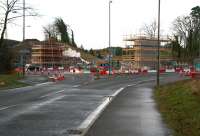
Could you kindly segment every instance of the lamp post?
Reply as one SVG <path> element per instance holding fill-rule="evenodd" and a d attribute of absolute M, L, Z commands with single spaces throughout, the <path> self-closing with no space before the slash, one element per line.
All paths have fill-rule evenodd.
<path fill-rule="evenodd" d="M 23 29 L 22 27 L 23 31 L 22 29 L 23 33 L 23 42 L 25 39 L 25 0 L 23 0 Z M 25 75 L 25 64 L 23 63 L 27 63 L 23 61 L 26 61 L 26 54 L 24 54 L 23 58 L 22 56 L 23 60 L 22 58 L 22 63 L 23 67 L 22 65 L 23 68 L 22 73 L 24 77 Z"/>
<path fill-rule="evenodd" d="M 23 42 L 25 39 L 25 0 L 23 0 Z"/>
<path fill-rule="evenodd" d="M 110 50 L 111 44 L 111 6 L 112 0 L 109 0 L 109 77 L 111 74 L 111 54 Z"/>
<path fill-rule="evenodd" d="M 157 46 L 157 86 L 161 85 L 160 84 L 160 0 L 158 0 L 158 36 L 157 43 L 158 41 Z"/>

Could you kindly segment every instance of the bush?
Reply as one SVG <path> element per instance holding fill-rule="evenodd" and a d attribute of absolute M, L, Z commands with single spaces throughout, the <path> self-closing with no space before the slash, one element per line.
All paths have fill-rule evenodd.
<path fill-rule="evenodd" d="M 0 50 L 0 62 L 1 62 L 0 67 L 0 71 L 1 75 L 3 73 L 9 73 L 13 68 L 12 62 L 13 58 L 13 53 L 10 49 L 5 47 L 1 47 Z"/>

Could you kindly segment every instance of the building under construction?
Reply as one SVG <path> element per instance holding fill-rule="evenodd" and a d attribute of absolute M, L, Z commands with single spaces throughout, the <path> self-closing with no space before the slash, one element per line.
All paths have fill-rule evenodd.
<path fill-rule="evenodd" d="M 155 69 L 157 64 L 157 52 L 158 42 L 157 38 L 151 38 L 144 36 L 138 36 L 128 35 L 130 36 L 126 36 L 124 40 L 126 45 L 126 48 L 123 48 L 123 54 L 122 58 L 123 62 L 128 62 L 133 64 L 134 66 L 134 68 L 140 68 L 147 67 L 150 69 Z M 171 52 L 171 49 L 163 46 L 162 45 L 164 42 L 165 44 L 170 41 L 169 40 L 160 38 L 160 51 L 162 52 Z M 166 64 L 168 60 L 169 62 L 171 59 L 171 57 L 166 55 L 165 56 L 161 55 L 160 60 L 161 64 Z M 168 53 L 164 53 L 166 54 Z"/>
<path fill-rule="evenodd" d="M 66 45 L 62 43 L 55 42 L 54 40 L 48 40 L 50 41 L 39 42 L 39 43 L 32 46 L 32 54 L 31 61 L 33 65 L 36 65 L 44 67 L 49 67 L 62 66 L 64 60 L 63 59 L 63 52 L 65 48 Z"/>
<path fill-rule="evenodd" d="M 71 48 L 68 44 L 57 42 L 53 39 L 49 39 L 51 40 L 40 42 L 39 42 L 36 44 L 32 45 L 32 51 L 31 60 L 31 64 L 34 65 L 44 67 L 66 67 L 75 66 L 79 63 L 82 63 L 83 61 L 81 59 L 80 53 L 75 50 L 76 49 L 72 50 Z M 78 55 L 78 56 L 76 55 L 77 53 Z"/>

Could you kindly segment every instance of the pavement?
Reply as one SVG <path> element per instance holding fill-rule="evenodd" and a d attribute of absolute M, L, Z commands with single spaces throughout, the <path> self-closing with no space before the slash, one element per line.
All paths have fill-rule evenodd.
<path fill-rule="evenodd" d="M 158 111 L 157 111 L 155 102 L 152 96 L 153 89 L 152 88 L 152 83 L 145 83 L 141 85 L 131 86 L 130 86 L 124 89 L 113 101 L 106 109 L 99 118 L 89 130 L 86 135 L 87 136 L 170 136 L 170 131 L 164 124 Z"/>
<path fill-rule="evenodd" d="M 82 75 L 66 75 L 66 80 L 49 84 L 42 84 L 21 88 L 0 91 L 0 135 L 5 136 L 49 136 L 88 135 L 97 136 L 99 135 L 104 136 L 108 135 L 109 136 L 116 135 L 116 130 L 121 132 L 118 135 L 128 135 L 127 136 L 136 134 L 141 135 L 152 134 L 158 134 L 163 135 L 168 134 L 168 130 L 163 123 L 151 97 L 152 93 L 152 87 L 155 82 L 155 74 L 144 75 L 118 76 L 110 78 L 104 78 L 96 80 L 88 74 L 84 74 Z M 161 79 L 166 82 L 183 79 L 179 75 L 173 74 L 168 74 L 161 76 Z M 151 128 L 158 128 L 151 131 Z"/>

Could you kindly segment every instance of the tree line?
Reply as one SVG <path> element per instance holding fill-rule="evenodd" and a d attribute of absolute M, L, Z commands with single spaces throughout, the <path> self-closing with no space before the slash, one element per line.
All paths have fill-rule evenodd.
<path fill-rule="evenodd" d="M 67 44 L 73 47 L 77 47 L 77 43 L 76 45 L 74 38 L 74 33 L 72 29 L 71 29 L 69 25 L 66 24 L 62 18 L 55 18 L 54 22 L 44 27 L 43 28 L 45 36 L 46 41 L 47 40 L 51 38 L 57 39 L 56 40 Z"/>
<path fill-rule="evenodd" d="M 172 54 L 175 60 L 176 60 L 181 63 L 187 63 L 192 64 L 194 59 L 200 57 L 200 7 L 198 6 L 192 8 L 190 14 L 186 16 L 183 16 L 177 17 L 173 23 L 173 28 L 174 32 L 173 36 L 174 38 L 171 43 L 172 50 Z"/>

